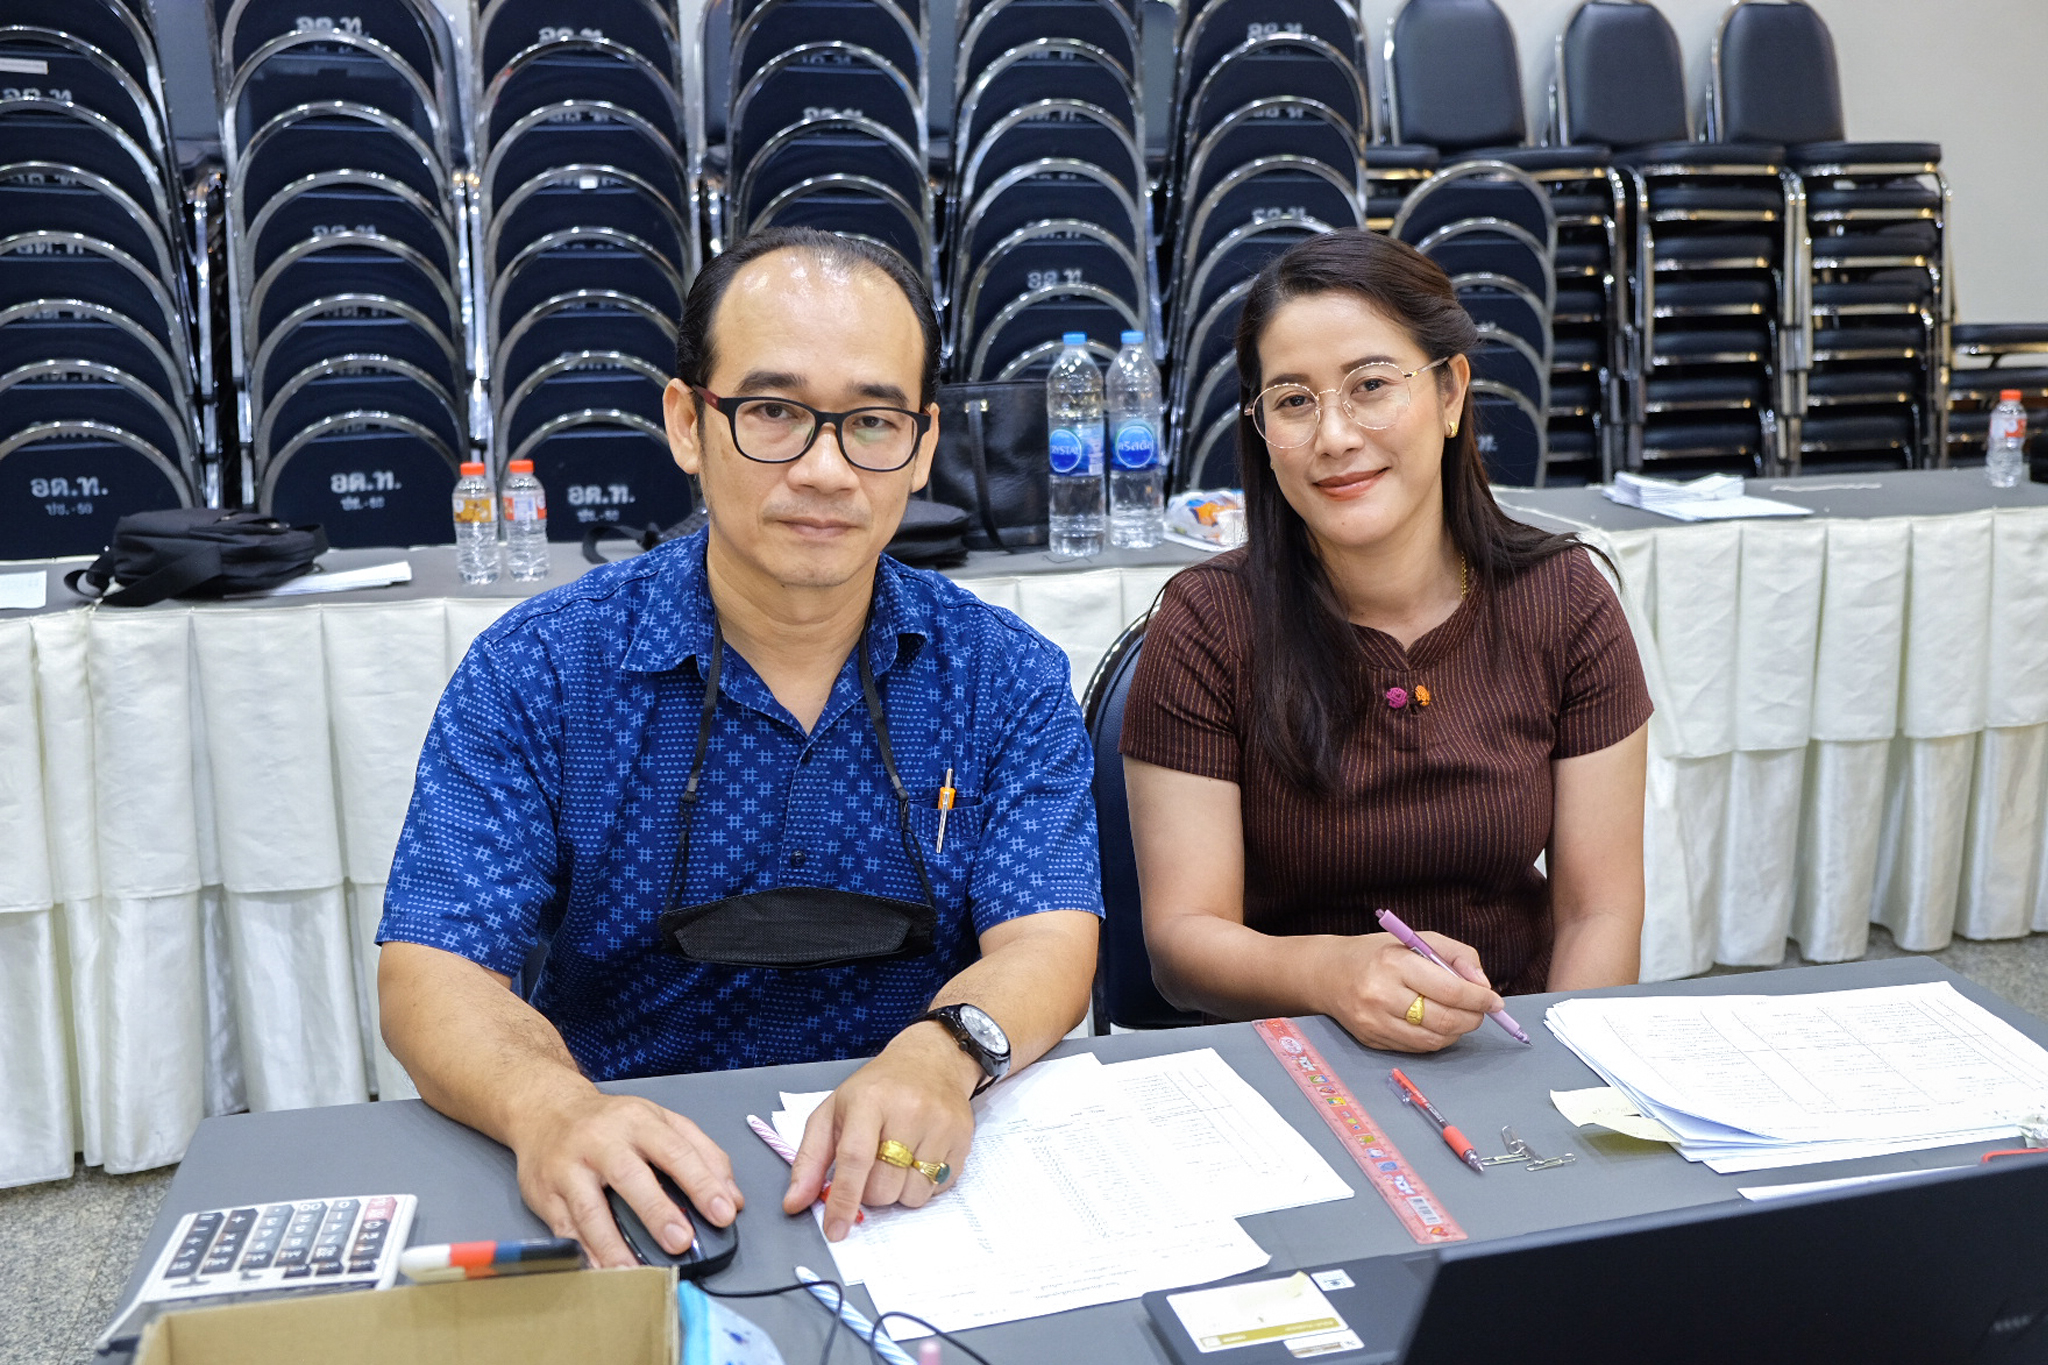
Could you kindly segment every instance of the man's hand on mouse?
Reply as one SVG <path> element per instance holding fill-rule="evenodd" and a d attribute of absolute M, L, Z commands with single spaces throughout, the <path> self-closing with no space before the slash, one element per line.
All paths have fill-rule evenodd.
<path fill-rule="evenodd" d="M 816 1201 L 829 1175 L 832 1189 L 826 1203 L 825 1232 L 828 1241 L 840 1241 L 851 1227 L 861 1204 L 921 1206 L 942 1187 L 918 1170 L 881 1162 L 876 1153 L 885 1139 L 901 1143 L 921 1162 L 946 1163 L 955 1179 L 968 1155 L 975 1127 L 970 1098 L 982 1075 L 981 1069 L 938 1024 L 926 1022 L 904 1030 L 879 1055 L 846 1080 L 810 1115 L 782 1205 L 786 1213 L 798 1213 Z"/>
<path fill-rule="evenodd" d="M 728 1226 L 744 1203 L 726 1154 L 690 1120 L 639 1097 L 606 1094 L 587 1086 L 535 1107 L 514 1137 L 519 1186 L 526 1203 L 557 1236 L 578 1238 L 594 1265 L 612 1267 L 638 1264 L 612 1216 L 605 1188 L 617 1190 L 665 1250 L 679 1255 L 694 1239 L 688 1218 L 660 1189 L 651 1166 L 662 1168 L 710 1220 Z"/>

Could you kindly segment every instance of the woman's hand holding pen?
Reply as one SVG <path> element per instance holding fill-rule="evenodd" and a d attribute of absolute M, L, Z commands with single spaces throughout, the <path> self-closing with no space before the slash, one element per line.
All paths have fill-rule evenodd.
<path fill-rule="evenodd" d="M 1380 933 L 1334 939 L 1332 949 L 1323 956 L 1318 993 L 1320 1008 L 1365 1046 L 1415 1053 L 1440 1050 L 1481 1025 L 1489 1012 L 1503 1007 L 1500 996 L 1492 990 L 1474 948 L 1439 934 L 1424 931 L 1420 936 L 1458 973 L 1454 976 L 1403 946 L 1392 934 Z"/>

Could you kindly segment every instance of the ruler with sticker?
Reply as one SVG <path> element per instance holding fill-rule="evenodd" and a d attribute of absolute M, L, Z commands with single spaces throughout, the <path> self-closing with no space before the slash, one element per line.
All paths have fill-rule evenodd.
<path fill-rule="evenodd" d="M 1256 1031 L 1334 1133 L 1415 1242 L 1422 1245 L 1436 1245 L 1464 1240 L 1468 1237 L 1347 1086 L 1328 1066 L 1318 1051 L 1292 1020 L 1275 1018 L 1256 1022 Z"/>

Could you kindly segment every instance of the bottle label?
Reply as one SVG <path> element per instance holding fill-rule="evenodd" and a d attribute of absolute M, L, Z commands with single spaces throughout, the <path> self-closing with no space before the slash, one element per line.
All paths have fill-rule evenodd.
<path fill-rule="evenodd" d="M 1072 426 L 1054 427 L 1049 436 L 1050 471 L 1059 475 L 1101 474 L 1103 466 L 1104 433 L 1102 424 L 1098 422 Z"/>
<path fill-rule="evenodd" d="M 1159 455 L 1157 434 L 1154 424 L 1148 420 L 1134 418 L 1124 422 L 1117 429 L 1114 447 L 1114 459 L 1117 467 L 1132 470 L 1148 468 L 1157 462 Z"/>
<path fill-rule="evenodd" d="M 504 494 L 504 517 L 507 522 L 533 521 L 546 522 L 546 508 L 541 496 L 528 492 Z"/>
<path fill-rule="evenodd" d="M 493 505 L 493 500 L 488 496 L 457 496 L 454 505 L 454 519 L 458 522 L 491 523 L 495 521 Z"/>
<path fill-rule="evenodd" d="M 1989 422 L 1989 439 L 1993 442 L 2003 439 L 2025 441 L 2025 414 L 2023 409 L 2017 412 L 1994 410 Z"/>

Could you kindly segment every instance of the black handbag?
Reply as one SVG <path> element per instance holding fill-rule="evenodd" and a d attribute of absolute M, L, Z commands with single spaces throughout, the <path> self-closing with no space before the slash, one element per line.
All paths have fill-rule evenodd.
<path fill-rule="evenodd" d="M 256 511 L 174 507 L 125 515 L 116 524 L 111 544 L 90 567 L 70 572 L 64 582 L 74 592 L 108 606 L 148 606 L 172 597 L 210 598 L 269 589 L 312 570 L 315 560 L 330 547 L 319 525 L 293 526 Z M 126 585 L 109 592 L 114 583 Z"/>
<path fill-rule="evenodd" d="M 1019 551 L 1048 544 L 1049 487 L 1048 430 L 1044 384 L 1034 381 L 946 384 L 939 389 L 939 442 L 930 480 L 931 497 L 972 514 L 965 542 L 971 549 Z"/>

